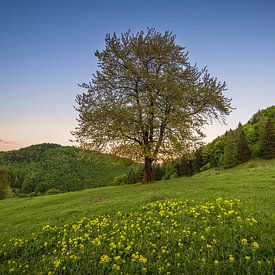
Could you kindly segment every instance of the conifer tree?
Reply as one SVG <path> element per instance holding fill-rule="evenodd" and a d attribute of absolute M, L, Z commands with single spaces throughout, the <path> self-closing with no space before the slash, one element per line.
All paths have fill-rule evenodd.
<path fill-rule="evenodd" d="M 227 133 L 226 131 L 226 142 L 224 152 L 224 168 L 230 168 L 236 166 L 238 163 L 238 150 L 236 137 L 234 132 L 230 129 Z"/>
<path fill-rule="evenodd" d="M 193 167 L 194 165 L 194 172 L 196 173 L 200 172 L 200 168 L 202 167 L 202 148 L 200 148 L 196 150 L 194 154 Z"/>
<path fill-rule="evenodd" d="M 242 163 L 250 159 L 251 157 L 251 153 L 246 136 L 246 135 L 242 126 L 241 123 L 239 123 L 237 131 L 238 143 L 238 159 L 239 163 Z"/>
<path fill-rule="evenodd" d="M 275 124 L 272 118 L 268 118 L 266 122 L 263 135 L 262 146 L 262 156 L 267 159 L 270 159 L 275 157 Z"/>

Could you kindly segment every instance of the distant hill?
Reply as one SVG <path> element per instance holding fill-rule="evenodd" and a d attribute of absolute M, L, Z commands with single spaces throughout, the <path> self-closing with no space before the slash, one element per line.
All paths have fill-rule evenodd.
<path fill-rule="evenodd" d="M 106 154 L 101 154 L 97 152 L 87 152 L 75 147 L 63 146 L 56 144 L 50 144 L 46 143 L 31 146 L 17 150 L 5 152 L 0 152 L 0 166 L 6 166 L 9 171 L 9 179 L 12 187 L 16 192 L 25 194 L 34 192 L 37 194 L 46 192 L 50 189 L 54 192 L 64 192 L 73 191 L 96 187 L 109 185 L 116 176 L 128 173 L 136 164 L 129 160 Z"/>

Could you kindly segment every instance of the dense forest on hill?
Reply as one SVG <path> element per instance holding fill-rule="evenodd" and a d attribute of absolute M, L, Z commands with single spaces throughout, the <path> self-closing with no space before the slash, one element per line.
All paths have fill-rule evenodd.
<path fill-rule="evenodd" d="M 191 175 L 200 171 L 212 168 L 221 169 L 225 169 L 233 167 L 250 159 L 258 158 L 270 159 L 275 157 L 275 106 L 272 106 L 265 109 L 261 110 L 254 114 L 250 120 L 243 126 L 240 122 L 236 129 L 231 129 L 221 136 L 218 137 L 195 152 L 178 160 L 171 162 L 169 166 L 174 166 L 178 175 Z"/>
<path fill-rule="evenodd" d="M 275 157 L 275 106 L 272 106 L 259 111 L 244 125 L 239 124 L 236 129 L 227 131 L 225 134 L 217 138 L 201 149 L 201 158 L 203 168 L 212 167 L 222 168 L 220 167 L 228 168 L 233 167 L 252 158 L 260 157 L 268 159 Z"/>
<path fill-rule="evenodd" d="M 39 144 L 17 150 L 5 152 L 0 152 L 0 165 L 7 167 L 9 174 L 9 180 L 12 188 L 18 194 L 36 193 L 34 194 L 75 191 L 83 189 L 109 185 L 116 177 L 122 174 L 126 174 L 136 169 L 137 165 L 131 161 L 114 156 L 101 154 L 94 152 L 86 152 L 76 147 L 64 146 L 53 144 Z"/>

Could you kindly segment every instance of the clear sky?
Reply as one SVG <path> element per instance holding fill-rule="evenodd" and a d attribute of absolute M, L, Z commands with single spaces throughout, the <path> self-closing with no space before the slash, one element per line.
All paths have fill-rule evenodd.
<path fill-rule="evenodd" d="M 77 114 L 73 108 L 75 96 L 83 91 L 76 84 L 89 81 L 97 66 L 94 50 L 104 48 L 104 38 L 107 33 L 146 30 L 147 27 L 154 27 L 159 31 L 172 31 L 177 37 L 177 43 L 188 49 L 191 62 L 203 67 L 207 65 L 210 73 L 221 81 L 226 81 L 228 86 L 227 97 L 233 98 L 232 105 L 237 108 L 227 119 L 227 125 L 216 124 L 205 129 L 208 141 L 224 133 L 226 129 L 235 128 L 239 122 L 244 123 L 258 110 L 275 104 L 275 0 L 269 0 L 188 0 L 124 0 L 95 1 L 73 0 L 0 0 L 0 150 L 7 150 L 44 142 L 51 142 L 67 145 L 72 137 L 70 133 L 76 125 Z"/>

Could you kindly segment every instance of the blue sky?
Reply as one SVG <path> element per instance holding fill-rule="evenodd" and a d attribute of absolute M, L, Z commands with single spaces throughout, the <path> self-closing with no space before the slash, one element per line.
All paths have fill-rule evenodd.
<path fill-rule="evenodd" d="M 275 0 L 249 1 L 222 1 L 200 0 L 188 1 L 158 0 L 120 1 L 46 0 L 0 0 L 0 146 L 0 150 L 6 150 L 43 142 L 51 142 L 69 145 L 70 133 L 76 125 L 77 114 L 73 108 L 76 94 L 82 92 L 77 83 L 88 82 L 97 68 L 94 50 L 104 48 L 104 38 L 107 33 L 146 30 L 147 27 L 154 27 L 159 31 L 172 31 L 177 37 L 177 43 L 187 48 L 191 62 L 201 67 L 208 66 L 209 72 L 228 85 L 227 97 L 233 98 L 232 105 L 237 108 L 227 119 L 227 125 L 216 124 L 206 127 L 205 132 L 209 141 L 221 134 L 227 129 L 236 127 L 239 121 L 245 123 L 258 110 L 275 104 Z"/>

